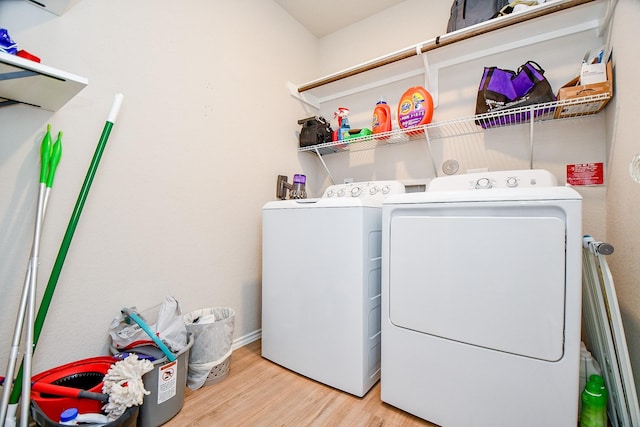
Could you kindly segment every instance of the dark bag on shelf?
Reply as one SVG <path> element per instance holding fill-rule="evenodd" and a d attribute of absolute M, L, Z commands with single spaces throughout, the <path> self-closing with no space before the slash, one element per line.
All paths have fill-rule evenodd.
<path fill-rule="evenodd" d="M 447 32 L 458 30 L 499 16 L 501 9 L 509 4 L 509 0 L 454 0 L 451 8 L 451 12 L 447 27 Z"/>
<path fill-rule="evenodd" d="M 314 116 L 298 120 L 298 124 L 302 126 L 299 137 L 300 147 L 306 147 L 332 141 L 332 130 L 330 125 L 322 116 Z"/>
<path fill-rule="evenodd" d="M 556 97 L 548 81 L 544 76 L 544 71 L 535 61 L 528 61 L 515 72 L 495 67 L 485 67 L 478 91 L 476 103 L 476 115 L 520 107 L 555 101 Z M 476 121 L 476 123 L 486 128 L 497 124 L 492 121 Z M 527 113 L 516 119 L 516 123 L 529 118 Z M 546 110 L 535 111 L 536 115 L 550 111 Z M 502 125 L 511 123 L 498 123 Z"/>

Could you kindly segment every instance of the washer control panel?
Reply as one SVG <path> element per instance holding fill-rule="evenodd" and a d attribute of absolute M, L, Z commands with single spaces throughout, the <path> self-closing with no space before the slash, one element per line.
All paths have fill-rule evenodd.
<path fill-rule="evenodd" d="M 532 170 L 496 171 L 456 175 L 434 178 L 429 184 L 428 191 L 446 191 L 469 190 L 485 190 L 497 188 L 528 188 L 557 186 L 557 178 L 549 172 L 545 170 Z"/>
<path fill-rule="evenodd" d="M 338 184 L 329 186 L 323 194 L 322 198 L 356 198 L 379 201 L 381 203 L 385 197 L 391 194 L 405 193 L 405 187 L 401 182 L 391 180 L 389 181 L 377 181 L 357 182 L 345 184 Z"/>

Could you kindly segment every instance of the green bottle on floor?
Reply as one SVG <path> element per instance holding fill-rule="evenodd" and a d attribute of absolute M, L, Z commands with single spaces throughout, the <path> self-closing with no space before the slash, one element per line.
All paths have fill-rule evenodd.
<path fill-rule="evenodd" d="M 590 377 L 581 396 L 582 408 L 580 416 L 580 427 L 607 427 L 607 413 L 606 408 L 608 397 L 608 393 L 604 385 L 603 378 L 599 375 L 590 375 Z"/>

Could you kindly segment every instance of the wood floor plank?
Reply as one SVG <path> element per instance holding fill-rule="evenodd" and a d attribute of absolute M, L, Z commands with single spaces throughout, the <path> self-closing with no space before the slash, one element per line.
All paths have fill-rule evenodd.
<path fill-rule="evenodd" d="M 351 427 L 438 427 L 380 401 L 380 383 L 376 384 L 364 397 L 360 398 L 324 385 L 288 370 L 261 357 L 261 341 L 259 340 L 233 351 L 228 377 L 217 384 L 203 387 L 195 391 L 187 389 L 183 408 L 175 417 L 163 426 L 168 427 L 323 427 L 328 426 Z"/>

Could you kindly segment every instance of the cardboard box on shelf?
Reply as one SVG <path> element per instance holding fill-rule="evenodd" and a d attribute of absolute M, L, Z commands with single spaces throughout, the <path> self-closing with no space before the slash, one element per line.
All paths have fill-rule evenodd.
<path fill-rule="evenodd" d="M 580 80 L 580 84 L 584 85 L 605 82 L 607 79 L 606 68 L 606 64 L 603 63 L 587 64 L 586 63 L 581 66 Z"/>
<path fill-rule="evenodd" d="M 564 118 L 568 117 L 595 114 L 604 108 L 613 94 L 613 77 L 611 60 L 606 65 L 606 80 L 601 82 L 586 84 L 581 84 L 580 79 L 580 75 L 574 78 L 559 89 L 557 99 L 560 104 L 555 113 L 555 118 Z M 587 97 L 604 94 L 609 94 L 608 98 L 591 102 Z M 577 100 L 580 98 L 585 98 L 585 102 L 568 105 L 562 105 L 562 101 L 567 100 Z"/>

